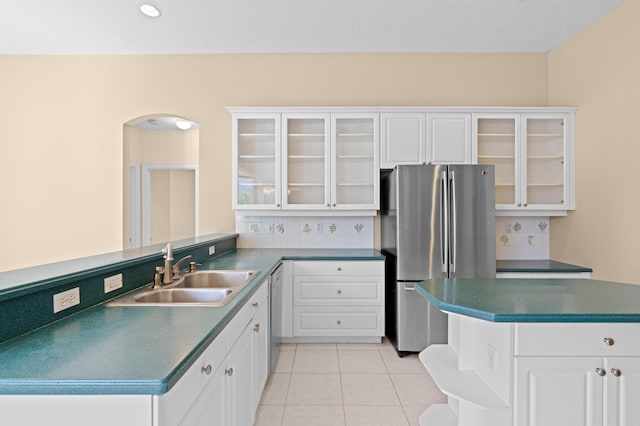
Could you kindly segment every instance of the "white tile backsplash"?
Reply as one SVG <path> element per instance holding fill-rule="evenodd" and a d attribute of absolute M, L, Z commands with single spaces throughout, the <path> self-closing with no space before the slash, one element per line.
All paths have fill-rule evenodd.
<path fill-rule="evenodd" d="M 550 222 L 548 217 L 496 217 L 496 258 L 500 260 L 527 259 L 549 259 L 549 244 Z"/>
<path fill-rule="evenodd" d="M 238 216 L 236 218 L 236 231 L 239 235 L 238 248 L 374 248 L 374 218 L 369 216 L 361 217 L 265 216 Z M 501 217 L 496 217 L 496 258 L 501 260 L 514 259 L 549 259 L 549 244 L 550 222 L 548 217 Z"/>
<path fill-rule="evenodd" d="M 302 216 L 244 216 L 236 215 L 236 231 L 239 235 L 238 242 L 238 248 L 374 248 L 374 218 L 369 216 L 359 217 L 324 217 Z"/>

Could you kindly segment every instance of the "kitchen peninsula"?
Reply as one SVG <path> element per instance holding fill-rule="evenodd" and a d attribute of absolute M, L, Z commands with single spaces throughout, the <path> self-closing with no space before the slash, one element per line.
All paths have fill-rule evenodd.
<path fill-rule="evenodd" d="M 458 425 L 472 426 L 495 425 L 567 426 L 637 424 L 640 420 L 640 409 L 633 402 L 640 390 L 640 341 L 636 338 L 640 333 L 640 286 L 595 280 L 577 279 L 435 279 L 422 282 L 416 287 L 417 291 L 449 315 L 448 344 L 430 346 L 420 354 L 420 358 L 438 386 L 449 397 L 448 404 L 432 406 L 421 416 L 420 425 Z"/>

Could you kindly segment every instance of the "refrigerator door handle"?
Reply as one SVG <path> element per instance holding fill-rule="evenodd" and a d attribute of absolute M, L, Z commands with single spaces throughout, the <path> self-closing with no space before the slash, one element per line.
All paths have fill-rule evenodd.
<path fill-rule="evenodd" d="M 440 240 L 441 244 L 440 251 L 441 249 L 442 271 L 443 275 L 447 275 L 449 258 L 448 260 L 448 239 L 449 235 L 448 228 L 449 224 L 448 223 L 449 216 L 448 209 L 448 204 L 447 175 L 447 171 L 442 171 L 441 176 L 440 206 Z"/>
<path fill-rule="evenodd" d="M 452 211 L 451 218 L 451 227 L 450 248 L 451 252 L 450 256 L 451 272 L 452 274 L 456 272 L 456 263 L 457 255 L 456 251 L 457 231 L 457 219 L 456 196 L 456 192 L 455 173 L 452 169 L 450 172 L 451 207 Z"/>

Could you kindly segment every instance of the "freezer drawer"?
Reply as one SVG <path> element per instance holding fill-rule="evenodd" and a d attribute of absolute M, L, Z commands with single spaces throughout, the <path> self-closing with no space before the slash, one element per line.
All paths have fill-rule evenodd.
<path fill-rule="evenodd" d="M 419 352 L 432 344 L 447 343 L 448 322 L 446 313 L 441 312 L 438 308 L 416 292 L 415 287 L 416 283 L 397 282 L 396 315 L 396 349 L 401 352 Z"/>

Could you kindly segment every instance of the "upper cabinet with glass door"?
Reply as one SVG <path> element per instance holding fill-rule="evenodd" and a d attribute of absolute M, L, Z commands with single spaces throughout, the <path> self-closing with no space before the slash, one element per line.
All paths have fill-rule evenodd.
<path fill-rule="evenodd" d="M 305 114 L 287 113 L 282 115 L 283 137 L 283 158 L 282 179 L 284 183 L 283 209 L 320 210 L 329 208 L 330 198 L 329 178 L 330 174 L 330 125 L 329 114 Z"/>
<path fill-rule="evenodd" d="M 366 111 L 335 112 L 331 109 L 313 108 L 229 108 L 233 118 L 234 156 L 234 208 L 239 211 L 250 210 L 252 214 L 259 214 L 263 209 L 268 215 L 280 211 L 284 214 L 327 214 L 339 211 L 343 214 L 374 215 L 379 205 L 379 172 L 378 113 Z"/>
<path fill-rule="evenodd" d="M 575 209 L 573 171 L 573 118 L 576 111 L 564 109 L 562 111 L 503 113 L 475 113 L 473 119 L 473 129 L 476 154 L 478 164 L 491 164 L 495 165 L 496 187 L 495 193 L 497 214 L 508 215 L 566 215 L 566 211 Z"/>
<path fill-rule="evenodd" d="M 233 209 L 280 210 L 281 206 L 281 198 L 280 165 L 281 159 L 280 150 L 280 114 L 266 113 L 256 114 L 238 114 L 233 116 L 233 175 L 234 179 L 233 188 Z"/>
<path fill-rule="evenodd" d="M 331 147 L 332 157 L 331 178 L 332 184 L 331 207 L 335 209 L 377 210 L 379 205 L 379 195 L 378 118 L 378 114 L 359 114 L 337 113 L 332 115 L 332 134 Z"/>

